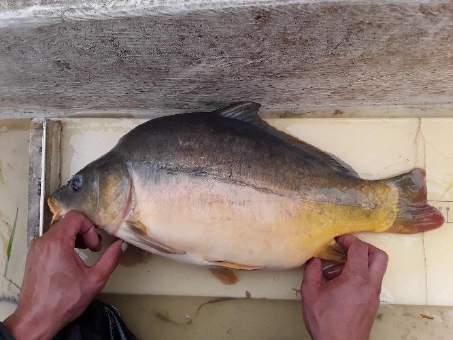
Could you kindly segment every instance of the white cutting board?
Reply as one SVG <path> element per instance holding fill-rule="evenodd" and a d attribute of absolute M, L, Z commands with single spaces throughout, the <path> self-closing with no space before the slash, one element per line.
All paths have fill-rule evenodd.
<path fill-rule="evenodd" d="M 372 179 L 391 176 L 409 170 L 415 166 L 426 166 L 428 173 L 429 198 L 440 201 L 453 200 L 453 150 L 450 146 L 453 140 L 453 119 L 410 119 L 275 119 L 267 121 L 272 125 L 337 156 L 354 167 L 361 176 Z M 114 293 L 245 297 L 249 293 L 253 298 L 294 299 L 301 280 L 301 271 L 267 272 L 239 272 L 240 282 L 232 286 L 223 285 L 205 268 L 175 263 L 156 256 L 144 256 L 132 250 L 126 260 L 134 264 L 119 266 L 104 291 Z M 453 232 L 448 224 L 438 231 L 414 235 L 362 235 L 361 237 L 387 251 L 390 257 L 389 267 L 384 281 L 381 300 L 388 303 L 403 304 L 453 305 Z M 145 120 L 135 119 L 84 119 L 63 119 L 62 146 L 62 182 L 66 181 L 82 167 L 110 149 L 124 133 Z M 451 204 L 453 216 L 453 203 L 434 201 L 435 205 L 443 207 L 444 213 Z"/>

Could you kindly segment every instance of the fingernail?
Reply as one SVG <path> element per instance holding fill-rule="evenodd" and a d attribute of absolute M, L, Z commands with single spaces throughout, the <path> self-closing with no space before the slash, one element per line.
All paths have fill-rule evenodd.
<path fill-rule="evenodd" d="M 128 246 L 128 245 L 127 243 L 123 241 L 121 245 L 121 249 L 123 253 L 127 250 Z"/>

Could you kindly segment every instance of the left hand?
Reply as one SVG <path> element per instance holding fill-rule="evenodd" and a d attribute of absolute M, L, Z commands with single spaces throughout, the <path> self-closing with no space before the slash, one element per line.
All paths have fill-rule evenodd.
<path fill-rule="evenodd" d="M 352 236 L 341 236 L 337 241 L 347 252 L 347 261 L 339 276 L 327 281 L 322 272 L 320 259 L 314 259 L 306 264 L 301 290 L 304 321 L 308 331 L 314 340 L 364 340 L 368 339 L 379 305 L 379 299 L 383 278 L 387 267 L 388 257 L 385 252 Z"/>
<path fill-rule="evenodd" d="M 86 246 L 92 250 L 99 250 L 100 240 L 92 223 L 82 214 L 75 212 L 69 212 L 64 218 L 51 227 L 49 231 L 42 237 L 33 241 L 31 248 L 27 256 L 24 278 L 17 310 L 5 321 L 5 325 L 17 340 L 51 339 L 67 324 L 79 316 L 86 308 L 97 294 L 102 290 L 111 274 L 117 266 L 122 252 L 123 241 L 118 240 L 111 245 L 93 267 L 88 267 L 74 250 L 76 239 L 80 238 Z"/>

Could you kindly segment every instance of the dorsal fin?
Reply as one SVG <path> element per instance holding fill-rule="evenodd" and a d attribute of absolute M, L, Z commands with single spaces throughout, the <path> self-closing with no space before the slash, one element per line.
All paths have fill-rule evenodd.
<path fill-rule="evenodd" d="M 225 108 L 214 111 L 214 113 L 226 118 L 235 119 L 252 124 L 257 127 L 276 137 L 285 141 L 290 144 L 299 148 L 303 152 L 310 156 L 322 167 L 327 167 L 344 174 L 355 177 L 359 177 L 353 168 L 332 154 L 325 152 L 286 133 L 276 129 L 260 118 L 258 114 L 258 111 L 261 105 L 254 102 L 237 102 Z"/>
<path fill-rule="evenodd" d="M 239 102 L 231 105 L 225 108 L 220 109 L 215 111 L 215 113 L 223 117 L 228 118 L 240 120 L 245 122 L 252 123 L 261 122 L 261 119 L 258 114 L 258 111 L 261 106 L 260 104 L 253 102 Z"/>

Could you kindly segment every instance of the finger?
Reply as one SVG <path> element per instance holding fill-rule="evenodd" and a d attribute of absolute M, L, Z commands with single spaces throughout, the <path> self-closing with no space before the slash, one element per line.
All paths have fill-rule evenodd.
<path fill-rule="evenodd" d="M 382 250 L 378 248 L 371 244 L 367 243 L 366 243 L 368 247 L 368 264 L 370 268 L 372 262 L 374 261 L 374 257 L 378 254 L 380 253 L 384 253 L 383 256 L 387 258 L 387 254 Z"/>
<path fill-rule="evenodd" d="M 99 251 L 102 247 L 102 238 L 100 234 L 97 234 L 96 230 L 95 232 L 97 236 L 97 240 L 95 239 L 90 230 L 90 232 L 82 234 L 80 234 L 76 236 L 75 247 L 79 249 L 84 249 L 88 248 L 93 251 Z M 95 228 L 91 229 L 94 230 Z"/>
<path fill-rule="evenodd" d="M 328 262 L 329 261 L 322 261 L 322 272 L 325 279 L 329 281 L 337 277 L 341 274 L 344 267 L 344 264 Z"/>
<path fill-rule="evenodd" d="M 346 251 L 354 241 L 358 240 L 358 241 L 363 243 L 368 247 L 369 261 L 369 265 L 370 265 L 373 254 L 377 253 L 378 252 L 382 252 L 382 250 L 374 246 L 373 245 L 363 241 L 356 237 L 352 235 L 344 235 L 337 238 L 336 239 L 337 243 L 341 245 Z"/>
<path fill-rule="evenodd" d="M 352 244 L 352 243 L 356 241 L 360 241 L 359 238 L 356 237 L 352 235 L 343 235 L 336 238 L 335 239 L 338 244 L 343 247 L 343 248 L 346 252 Z"/>
<path fill-rule="evenodd" d="M 347 261 L 344 267 L 343 272 L 350 272 L 361 275 L 365 277 L 368 275 L 368 244 L 359 240 L 359 239 L 353 236 L 349 235 L 347 236 L 343 236 L 338 238 L 337 242 L 346 249 L 347 253 Z"/>
<path fill-rule="evenodd" d="M 102 283 L 104 285 L 112 273 L 118 265 L 121 256 L 125 248 L 126 244 L 121 240 L 117 240 L 107 248 L 107 249 L 95 265 L 89 269 L 90 275 L 94 276 L 94 278 Z"/>
<path fill-rule="evenodd" d="M 92 250 L 98 250 L 100 246 L 100 240 L 98 235 L 93 224 L 86 216 L 81 213 L 74 211 L 69 211 L 55 226 L 55 232 L 61 233 L 65 234 L 63 236 L 75 246 L 77 237 L 79 235 L 85 246 Z"/>
<path fill-rule="evenodd" d="M 369 272 L 370 280 L 379 287 L 379 291 L 387 268 L 388 262 L 388 255 L 383 251 L 377 248 L 373 247 L 369 254 Z"/>
<path fill-rule="evenodd" d="M 75 239 L 78 234 L 88 231 L 93 225 L 87 217 L 81 213 L 76 211 L 70 211 L 63 216 L 63 218 L 58 221 L 51 229 L 55 232 L 61 233 L 67 236 Z"/>
<path fill-rule="evenodd" d="M 96 251 L 100 250 L 101 245 L 100 238 L 96 231 L 94 226 L 87 218 L 83 218 L 80 228 L 78 232 L 73 240 L 75 244 L 78 237 L 82 244 L 91 250 Z M 76 232 L 77 227 L 71 232 Z"/>
<path fill-rule="evenodd" d="M 322 275 L 321 262 L 318 258 L 313 258 L 306 263 L 304 267 L 304 272 L 301 290 L 303 295 L 310 295 L 321 287 L 322 281 Z"/>

